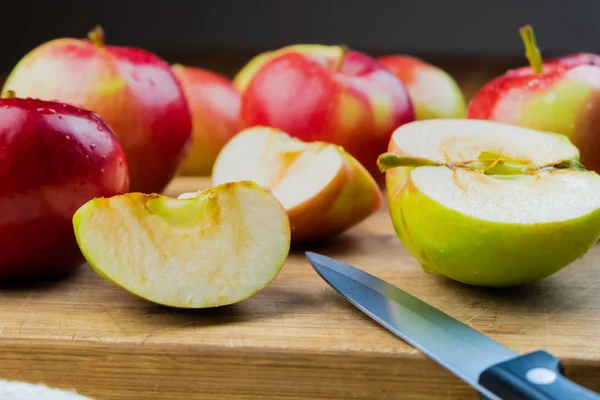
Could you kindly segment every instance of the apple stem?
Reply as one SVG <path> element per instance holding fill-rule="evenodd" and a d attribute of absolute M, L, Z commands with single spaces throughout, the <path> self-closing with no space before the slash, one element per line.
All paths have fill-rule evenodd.
<path fill-rule="evenodd" d="M 384 153 L 379 156 L 377 160 L 377 164 L 381 172 L 384 172 L 389 169 L 400 167 L 408 167 L 431 166 L 437 166 L 441 164 L 425 159 L 421 158 L 407 157 L 402 157 L 392 153 Z"/>
<path fill-rule="evenodd" d="M 346 54 L 350 51 L 349 47 L 346 46 L 346 45 L 342 45 L 340 46 L 341 50 L 341 55 L 335 67 L 335 70 L 339 72 L 342 68 Z"/>
<path fill-rule="evenodd" d="M 105 37 L 103 28 L 99 25 L 98 24 L 95 28 L 88 33 L 88 37 L 90 41 L 94 44 L 97 49 L 104 47 L 104 43 Z"/>
<path fill-rule="evenodd" d="M 522 39 L 524 43 L 526 51 L 526 56 L 529 61 L 530 65 L 536 74 L 541 74 L 543 71 L 543 66 L 541 53 L 536 43 L 534 31 L 531 25 L 527 25 L 522 27 L 519 31 Z"/>
<path fill-rule="evenodd" d="M 8 90 L 3 92 L 1 98 L 5 99 L 9 99 L 14 98 L 16 97 L 16 93 L 12 90 Z"/>

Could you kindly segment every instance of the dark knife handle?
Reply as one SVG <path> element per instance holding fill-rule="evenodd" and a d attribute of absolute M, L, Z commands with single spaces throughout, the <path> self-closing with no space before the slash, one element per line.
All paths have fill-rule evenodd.
<path fill-rule="evenodd" d="M 487 369 L 480 375 L 479 384 L 502 399 L 508 400 L 600 400 L 600 395 L 575 383 L 564 377 L 559 359 L 544 351 L 535 351 L 495 365 Z"/>

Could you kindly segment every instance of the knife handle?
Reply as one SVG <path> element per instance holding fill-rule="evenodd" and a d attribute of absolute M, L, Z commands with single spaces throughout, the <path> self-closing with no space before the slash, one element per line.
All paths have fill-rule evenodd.
<path fill-rule="evenodd" d="M 569 380 L 563 375 L 560 360 L 545 351 L 535 351 L 495 365 L 487 369 L 480 375 L 479 384 L 497 396 L 504 400 L 600 400 L 600 395 Z"/>

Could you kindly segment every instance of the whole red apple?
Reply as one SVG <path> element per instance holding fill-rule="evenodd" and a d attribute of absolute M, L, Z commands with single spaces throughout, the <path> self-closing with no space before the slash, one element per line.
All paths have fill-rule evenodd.
<path fill-rule="evenodd" d="M 27 98 L 5 98 L 0 100 L 0 174 L 2 181 L 0 188 L 0 280 L 34 280 L 59 276 L 70 272 L 85 262 L 74 236 L 72 221 L 75 210 L 93 198 L 126 193 L 129 187 L 128 165 L 121 145 L 109 125 L 95 113 L 66 104 Z"/>
<path fill-rule="evenodd" d="M 130 168 L 131 190 L 149 193 L 162 191 L 177 172 L 189 144 L 191 136 L 191 118 L 186 99 L 178 81 L 172 72 L 169 64 L 157 56 L 142 49 L 104 45 L 102 29 L 98 28 L 90 33 L 90 39 L 61 38 L 44 43 L 31 51 L 14 67 L 4 86 L 4 90 L 13 90 L 21 97 L 32 97 L 69 103 L 96 112 L 111 126 L 124 148 Z"/>
<path fill-rule="evenodd" d="M 405 87 L 397 77 L 371 57 L 358 51 L 351 51 L 340 46 L 306 45 L 293 45 L 268 53 L 258 55 L 240 71 L 233 81 L 242 92 L 242 120 L 245 127 L 260 125 L 278 128 L 304 141 L 324 141 L 342 146 L 362 164 L 381 183 L 384 177 L 376 165 L 377 156 L 386 150 L 392 133 L 399 126 L 415 120 L 415 113 L 412 102 Z"/>
<path fill-rule="evenodd" d="M 379 62 L 386 67 L 405 84 L 415 108 L 418 120 L 441 118 L 464 118 L 466 111 L 466 101 L 460 87 L 451 75 L 439 67 L 416 57 L 402 54 L 390 54 L 378 58 Z"/>
<path fill-rule="evenodd" d="M 241 130 L 240 118 L 241 98 L 239 93 L 229 80 L 221 75 L 205 69 L 176 64 L 172 66 L 173 71 L 179 80 L 186 96 L 192 116 L 192 145 L 181 166 L 181 173 L 189 175 L 210 175 L 217 156 L 225 144 L 236 134 Z"/>
<path fill-rule="evenodd" d="M 540 53 L 536 46 L 532 28 L 528 25 L 520 30 L 526 47 L 531 66 L 510 70 L 501 76 L 495 78 L 482 87 L 470 101 L 467 112 L 467 117 L 473 119 L 488 119 L 535 129 L 563 134 L 580 150 L 580 161 L 587 169 L 600 172 L 600 67 L 588 62 L 580 62 L 587 58 L 574 56 L 561 60 L 557 59 L 547 64 L 543 63 Z"/>

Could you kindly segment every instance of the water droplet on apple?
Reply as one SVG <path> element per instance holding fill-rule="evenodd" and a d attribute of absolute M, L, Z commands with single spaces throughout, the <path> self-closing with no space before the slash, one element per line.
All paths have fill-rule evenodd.
<path fill-rule="evenodd" d="M 86 154 L 85 157 L 87 159 L 89 159 L 89 155 Z"/>
<path fill-rule="evenodd" d="M 138 74 L 137 76 L 137 71 L 133 70 L 135 71 L 132 71 L 131 75 L 134 80 L 135 81 L 139 82 L 139 79 L 140 81 Z"/>
<path fill-rule="evenodd" d="M 53 109 L 45 107 L 41 108 L 37 108 L 37 111 L 44 114 L 56 114 L 56 111 Z"/>
<path fill-rule="evenodd" d="M 67 140 L 70 140 L 71 138 L 68 134 L 66 137 Z"/>
<path fill-rule="evenodd" d="M 104 169 L 102 167 L 100 170 L 101 173 L 104 173 Z"/>
<path fill-rule="evenodd" d="M 64 118 L 60 115 L 57 117 L 62 120 Z"/>
<path fill-rule="evenodd" d="M 97 147 L 96 146 L 95 144 L 92 144 L 88 147 L 91 147 L 89 148 L 93 150 Z"/>
<path fill-rule="evenodd" d="M 97 130 L 101 132 L 104 131 L 103 127 L 101 125 L 97 125 Z"/>

